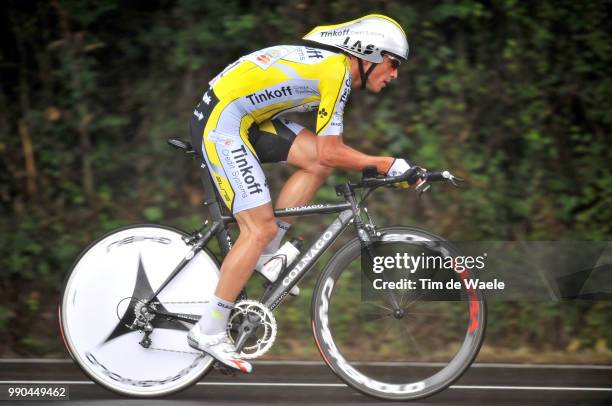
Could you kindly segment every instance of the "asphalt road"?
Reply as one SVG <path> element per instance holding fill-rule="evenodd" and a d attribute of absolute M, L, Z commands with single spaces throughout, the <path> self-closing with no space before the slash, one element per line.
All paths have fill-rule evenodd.
<path fill-rule="evenodd" d="M 210 404 L 231 405 L 307 404 L 312 405 L 345 404 L 357 405 L 392 404 L 365 396 L 346 386 L 334 376 L 324 364 L 318 362 L 280 361 L 260 361 L 254 363 L 254 371 L 251 375 L 225 376 L 213 371 L 195 385 L 177 394 L 161 399 L 138 400 L 122 398 L 91 382 L 71 360 L 44 360 L 0 359 L 0 385 L 22 385 L 28 383 L 61 383 L 69 385 L 69 401 L 55 401 L 51 404 L 90 405 L 196 405 Z M 411 402 L 412 405 L 547 405 L 612 405 L 612 366 L 582 365 L 474 364 L 464 376 L 448 389 L 427 399 Z M 18 401 L 18 405 L 39 404 L 43 401 Z"/>

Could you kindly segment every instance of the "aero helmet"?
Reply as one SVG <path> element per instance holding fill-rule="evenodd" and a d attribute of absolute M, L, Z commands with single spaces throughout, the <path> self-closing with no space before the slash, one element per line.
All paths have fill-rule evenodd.
<path fill-rule="evenodd" d="M 311 41 L 341 49 L 346 52 L 357 57 L 361 79 L 361 90 L 365 89 L 368 78 L 376 66 L 383 61 L 383 53 L 389 53 L 403 59 L 408 59 L 408 42 L 406 34 L 400 25 L 393 19 L 381 14 L 368 14 L 368 15 L 345 23 L 333 25 L 323 25 L 316 27 L 301 39 Z M 364 71 L 363 60 L 373 62 L 369 69 Z"/>
<path fill-rule="evenodd" d="M 379 63 L 383 61 L 382 55 L 387 52 L 403 59 L 407 59 L 409 48 L 405 32 L 396 21 L 386 16 L 378 14 L 372 14 L 341 24 L 316 27 L 302 38 L 303 39 L 338 48 L 361 59 L 375 63 Z"/>

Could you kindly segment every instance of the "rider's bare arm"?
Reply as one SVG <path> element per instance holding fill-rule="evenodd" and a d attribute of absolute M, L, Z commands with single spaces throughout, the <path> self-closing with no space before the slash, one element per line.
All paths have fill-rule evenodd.
<path fill-rule="evenodd" d="M 390 157 L 368 155 L 358 151 L 343 143 L 342 135 L 334 135 L 332 136 L 321 136 L 317 137 L 317 148 L 318 162 L 325 166 L 347 170 L 360 171 L 365 167 L 371 165 L 375 165 L 379 173 L 386 174 L 395 159 Z"/>

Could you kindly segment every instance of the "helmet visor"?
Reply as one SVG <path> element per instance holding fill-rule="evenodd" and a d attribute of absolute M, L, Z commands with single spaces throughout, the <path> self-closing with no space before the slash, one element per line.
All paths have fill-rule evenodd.
<path fill-rule="evenodd" d="M 390 53 L 384 53 L 383 57 L 387 57 L 393 69 L 396 70 L 398 69 L 402 62 L 400 58 Z"/>

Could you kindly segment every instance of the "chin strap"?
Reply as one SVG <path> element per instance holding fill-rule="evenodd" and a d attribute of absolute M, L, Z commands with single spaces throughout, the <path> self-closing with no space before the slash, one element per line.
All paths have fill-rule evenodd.
<path fill-rule="evenodd" d="M 358 64 L 360 75 L 361 81 L 361 85 L 360 89 L 362 90 L 366 89 L 367 79 L 368 81 L 369 76 L 374 69 L 378 64 L 376 63 L 372 63 L 370 67 L 368 68 L 367 72 L 364 72 L 363 62 L 362 59 L 358 58 Z"/>

